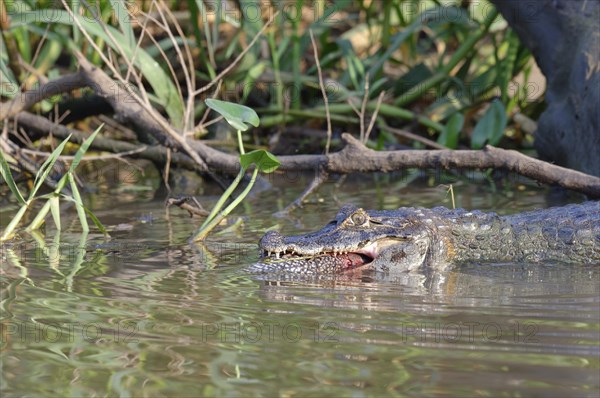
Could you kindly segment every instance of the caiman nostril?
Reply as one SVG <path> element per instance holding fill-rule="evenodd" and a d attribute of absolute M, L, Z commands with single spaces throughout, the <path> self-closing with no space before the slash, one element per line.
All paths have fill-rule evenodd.
<path fill-rule="evenodd" d="M 280 247 L 284 245 L 284 239 L 283 235 L 276 231 L 269 231 L 260 239 L 259 244 L 260 246 L 266 248 L 276 248 Z"/>

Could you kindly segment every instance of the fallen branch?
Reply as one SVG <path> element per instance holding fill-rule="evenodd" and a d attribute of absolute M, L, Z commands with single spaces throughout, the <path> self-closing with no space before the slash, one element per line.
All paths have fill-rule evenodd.
<path fill-rule="evenodd" d="M 166 202 L 166 208 L 174 205 L 188 211 L 188 212 L 192 218 L 195 215 L 203 217 L 209 216 L 210 212 L 204 209 L 200 203 L 193 197 L 180 197 L 176 198 L 168 198 Z M 193 201 L 193 204 L 188 203 Z"/>
<path fill-rule="evenodd" d="M 80 69 L 89 85 L 97 94 L 107 99 L 117 114 L 136 125 L 139 132 L 147 132 L 151 134 L 162 144 L 169 147 L 183 150 L 200 166 L 203 171 L 212 174 L 202 159 L 190 147 L 185 137 L 172 126 L 155 110 L 141 100 L 131 88 L 111 79 L 103 70 L 93 65 L 80 53 L 76 52 L 75 54 L 80 64 Z M 128 106 L 123 107 L 124 103 Z"/>
<path fill-rule="evenodd" d="M 483 150 L 421 150 L 375 151 L 368 149 L 359 141 L 347 133 L 341 136 L 347 144 L 341 151 L 326 155 L 299 155 L 278 157 L 281 162 L 280 171 L 301 171 L 322 169 L 325 173 L 388 172 L 409 168 L 480 169 L 494 168 L 507 170 L 548 184 L 555 184 L 600 199 L 600 178 L 531 158 L 512 150 L 505 150 L 488 146 Z M 182 135 L 174 134 L 174 130 L 170 125 L 166 132 L 163 126 L 167 122 L 161 118 L 159 122 L 144 106 L 133 100 L 126 89 L 114 90 L 116 83 L 102 71 L 80 58 L 84 75 L 88 85 L 108 100 L 116 113 L 136 125 L 137 129 L 152 133 L 162 144 L 184 150 L 187 154 L 176 152 L 172 154 L 172 161 L 187 168 L 204 171 L 212 175 L 212 171 L 217 170 L 233 176 L 239 172 L 239 161 L 237 157 L 210 147 L 199 141 L 186 140 Z M 21 124 L 63 137 L 73 130 L 22 111 L 16 118 Z M 98 138 L 94 142 L 94 148 L 115 152 L 123 152 L 138 149 L 136 145 Z M 167 158 L 165 148 L 151 147 L 134 155 L 164 162 Z"/>
<path fill-rule="evenodd" d="M 365 147 L 356 139 L 348 134 L 343 134 L 342 138 L 347 144 L 342 150 L 329 156 L 326 171 L 337 173 L 368 172 L 386 172 L 410 168 L 440 168 L 449 169 L 453 168 L 482 169 L 490 168 L 507 170 L 548 184 L 556 184 L 566 188 L 581 192 L 596 198 L 600 197 L 600 178 L 577 171 L 558 166 L 529 157 L 513 150 L 506 150 L 490 146 L 486 146 L 484 150 L 411 150 L 389 151 L 374 151 Z"/>
<path fill-rule="evenodd" d="M 119 154 L 126 153 L 133 157 L 150 160 L 158 164 L 165 164 L 167 157 L 167 148 L 160 146 L 149 146 L 129 143 L 97 136 L 91 144 L 91 148 L 98 150 Z M 47 135 L 51 134 L 59 138 L 64 139 L 72 134 L 72 141 L 81 144 L 89 136 L 79 130 L 68 128 L 62 125 L 58 125 L 43 117 L 26 112 L 21 112 L 15 119 L 18 123 L 32 133 L 37 133 L 43 135 Z M 201 171 L 200 167 L 189 157 L 182 153 L 176 152 L 171 154 L 171 163 L 190 170 Z"/>

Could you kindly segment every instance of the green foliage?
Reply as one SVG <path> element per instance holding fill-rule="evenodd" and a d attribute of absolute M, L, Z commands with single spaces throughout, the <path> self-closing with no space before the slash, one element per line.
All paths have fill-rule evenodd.
<path fill-rule="evenodd" d="M 89 229 L 85 215 L 89 214 L 97 227 L 101 232 L 106 233 L 104 226 L 99 221 L 83 204 L 74 179 L 74 172 L 92 142 L 102 127 L 101 125 L 94 133 L 84 141 L 77 151 L 69 168 L 56 185 L 54 192 L 45 195 L 35 196 L 50 173 L 71 136 L 62 141 L 48 157 L 41 167 L 37 174 L 27 200 L 24 200 L 13 178 L 4 155 L 0 149 L 0 168 L 3 178 L 21 205 L 20 209 L 10 222 L 0 238 L 0 242 L 11 239 L 22 218 L 36 200 L 46 198 L 46 202 L 28 228 L 30 230 L 38 229 L 43 223 L 46 216 L 50 211 L 57 229 L 61 230 L 61 223 L 59 203 L 61 197 L 75 202 L 83 231 L 87 232 Z M 62 193 L 67 181 L 71 185 L 73 196 Z"/>
<path fill-rule="evenodd" d="M 329 103 L 330 117 L 337 127 L 358 134 L 360 126 L 376 111 L 381 122 L 371 136 L 381 149 L 398 137 L 385 133 L 385 126 L 409 128 L 450 148 L 469 146 L 474 148 L 501 143 L 511 115 L 530 108 L 528 82 L 531 56 L 489 2 L 439 1 L 336 1 L 334 8 L 329 2 L 296 0 L 291 7 L 251 0 L 237 2 L 238 9 L 225 11 L 222 2 L 191 0 L 161 4 L 164 15 L 158 12 L 154 2 L 137 2 L 142 12 L 131 15 L 126 0 L 99 0 L 90 7 L 86 2 L 68 1 L 71 12 L 55 1 L 20 1 L 6 2 L 9 29 L 2 32 L 0 47 L 0 95 L 4 99 L 35 88 L 40 82 L 77 70 L 74 51 L 80 51 L 97 65 L 108 70 L 100 55 L 110 53 L 111 63 L 127 81 L 140 84 L 134 89 L 140 96 L 147 91 L 149 103 L 168 116 L 170 123 L 184 134 L 189 134 L 207 106 L 222 115 L 237 132 L 241 171 L 218 203 L 203 227 L 215 221 L 247 170 L 272 172 L 280 165 L 274 156 L 262 150 L 245 153 L 242 132 L 259 126 L 259 113 L 262 127 L 280 126 L 288 123 L 305 124 L 326 118 L 309 31 L 314 31 Z M 2 174 L 20 205 L 28 205 L 49 173 L 60 151 L 46 159 L 27 200 L 20 195 L 4 159 L 0 162 Z M 231 66 L 221 81 L 228 99 L 250 105 L 200 98 L 197 91 Z M 58 183 L 62 190 L 68 183 L 81 221 L 92 215 L 84 208 L 71 174 Z M 15 42 L 18 58 L 32 67 L 24 71 L 14 67 L 6 41 Z M 250 13 L 270 7 L 268 16 L 280 11 L 262 37 L 257 36 L 267 22 L 264 17 Z M 38 110 L 49 111 L 61 97 L 57 96 L 41 103 Z M 41 211 L 56 213 L 56 199 L 51 199 Z M 498 97 L 479 120 L 464 115 L 480 115 L 493 97 Z M 515 90 L 508 89 L 519 74 L 525 81 Z M 303 11 L 312 10 L 314 18 L 309 21 Z M 376 100 L 383 91 L 387 94 L 380 105 Z M 245 56 L 232 65 L 242 50 Z M 357 118 L 356 109 L 367 112 Z M 256 36 L 258 40 L 252 47 L 248 45 Z M 190 50 L 182 56 L 183 48 Z"/>
<path fill-rule="evenodd" d="M 481 149 L 486 143 L 493 146 L 499 143 L 503 136 L 507 121 L 506 113 L 503 104 L 498 100 L 494 100 L 484 115 L 481 119 L 480 119 L 472 133 L 471 142 L 472 149 Z"/>
<path fill-rule="evenodd" d="M 192 238 L 193 241 L 200 241 L 204 240 L 210 231 L 216 227 L 248 194 L 255 183 L 258 172 L 271 173 L 275 171 L 280 165 L 279 160 L 272 154 L 264 150 L 257 150 L 247 153 L 245 151 L 240 131 L 248 129 L 247 122 L 256 127 L 261 123 L 258 116 L 254 110 L 242 105 L 211 99 L 206 99 L 207 106 L 221 114 L 232 127 L 237 128 L 237 132 L 240 152 L 240 170 L 236 178 L 221 196 L 202 225 Z M 250 182 L 237 198 L 234 199 L 225 209 L 221 210 L 227 201 L 239 184 L 244 176 L 247 169 L 253 165 L 255 165 Z"/>
<path fill-rule="evenodd" d="M 101 24 L 89 18 L 78 15 L 71 16 L 66 10 L 53 9 L 51 13 L 43 9 L 35 9 L 21 13 L 14 13 L 10 15 L 11 19 L 18 22 L 24 32 L 36 32 L 35 28 L 38 24 L 49 27 L 59 24 L 69 25 L 75 29 L 80 27 L 94 39 L 100 39 L 118 53 L 122 53 L 131 63 L 139 68 L 142 75 L 154 90 L 158 104 L 164 107 L 172 122 L 178 128 L 181 124 L 183 113 L 183 98 L 179 95 L 175 85 L 161 65 L 142 48 L 139 48 L 131 30 L 132 22 L 129 18 L 127 12 L 123 11 L 119 1 L 115 2 L 115 4 L 115 9 L 118 13 L 120 22 L 119 26 L 122 31 L 107 24 Z M 77 45 L 61 29 L 56 29 L 56 39 L 76 49 Z"/>
<path fill-rule="evenodd" d="M 387 108 L 378 113 L 390 125 L 399 125 L 416 117 L 420 126 L 411 128 L 424 135 L 438 134 L 437 139 L 459 147 L 463 134 L 455 145 L 453 136 L 431 126 L 436 123 L 447 124 L 455 114 L 475 113 L 495 95 L 500 97 L 509 118 L 511 114 L 529 107 L 527 81 L 515 90 L 508 90 L 514 77 L 527 72 L 531 57 L 489 2 L 433 1 L 340 1 L 331 6 L 328 2 L 296 0 L 292 7 L 249 0 L 239 2 L 238 9 L 225 12 L 221 2 L 208 3 L 202 0 L 172 2 L 173 12 L 187 13 L 193 22 L 178 29 L 161 26 L 162 31 L 134 31 L 139 15 L 129 15 L 125 0 L 100 0 L 92 10 L 85 3 L 69 2 L 75 18 L 60 6 L 49 2 L 14 1 L 7 4 L 11 29 L 4 33 L 15 40 L 22 59 L 33 65 L 39 76 L 64 73 L 55 66 L 57 58 L 75 49 L 86 50 L 90 59 L 100 62 L 99 53 L 85 41 L 88 35 L 102 51 L 109 47 L 120 59 L 122 73 L 130 75 L 128 62 L 136 67 L 140 76 L 150 89 L 150 99 L 169 116 L 171 122 L 177 129 L 188 125 L 184 113 L 186 103 L 184 81 L 174 81 L 173 76 L 182 76 L 180 59 L 175 63 L 176 49 L 188 45 L 197 55 L 192 69 L 198 80 L 210 81 L 243 50 L 248 50 L 233 70 L 224 77 L 223 86 L 242 102 L 250 101 L 261 106 L 263 126 L 286 123 L 303 123 L 309 118 L 325 119 L 325 115 L 308 30 L 312 30 L 318 39 L 320 61 L 326 79 L 332 118 L 350 132 L 356 131 L 360 124 L 347 100 L 359 105 L 366 96 L 368 110 L 373 113 L 378 95 L 385 90 Z M 0 86 L 0 95 L 11 98 L 23 81 L 8 68 L 6 46 L 0 46 L 0 79 L 11 84 Z M 280 12 L 262 38 L 248 49 L 248 43 L 265 25 L 266 19 L 256 13 L 268 7 L 268 16 Z M 203 112 L 203 101 L 196 97 L 193 104 L 197 117 Z M 474 128 L 477 121 L 466 117 L 463 128 L 468 132 Z M 140 8 L 156 15 L 155 5 L 142 2 Z M 307 22 L 302 10 L 312 12 L 314 19 Z M 51 109 L 53 99 L 42 104 L 44 110 Z M 245 132 L 246 128 L 231 120 L 235 128 Z M 30 77 L 28 86 L 35 85 L 36 77 Z M 261 91 L 260 84 L 267 84 L 267 90 Z M 481 143 L 466 142 L 472 147 Z"/>
<path fill-rule="evenodd" d="M 217 112 L 226 119 L 229 124 L 237 130 L 244 131 L 248 130 L 249 126 L 245 123 L 247 123 L 257 128 L 260 123 L 260 119 L 254 110 L 248 107 L 238 104 L 212 99 L 207 99 L 205 102 L 207 106 Z"/>
<path fill-rule="evenodd" d="M 264 150 L 257 150 L 244 154 L 240 155 L 240 162 L 242 169 L 247 170 L 254 163 L 259 170 L 260 171 L 266 173 L 271 173 L 275 171 L 281 164 L 275 156 L 269 152 Z"/>
<path fill-rule="evenodd" d="M 464 116 L 460 113 L 455 113 L 450 117 L 438 139 L 438 143 L 447 147 L 453 149 L 457 148 L 460 136 L 460 134 L 464 124 Z"/>

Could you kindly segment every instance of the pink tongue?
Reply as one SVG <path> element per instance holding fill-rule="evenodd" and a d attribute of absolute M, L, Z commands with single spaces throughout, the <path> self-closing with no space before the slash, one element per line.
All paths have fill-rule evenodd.
<path fill-rule="evenodd" d="M 354 253 L 348 253 L 346 254 L 339 254 L 338 253 L 337 258 L 343 260 L 345 263 L 345 267 L 348 268 L 352 268 L 360 266 L 364 264 L 366 262 L 362 259 L 364 258 L 358 254 Z"/>

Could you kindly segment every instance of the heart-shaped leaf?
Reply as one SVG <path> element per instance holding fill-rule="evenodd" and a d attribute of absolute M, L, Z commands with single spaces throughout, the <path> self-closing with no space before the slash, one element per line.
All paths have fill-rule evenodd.
<path fill-rule="evenodd" d="M 274 171 L 279 167 L 281 163 L 274 155 L 267 151 L 263 150 L 255 150 L 245 154 L 240 155 L 240 163 L 243 169 L 245 170 L 253 164 L 256 164 L 259 170 L 265 173 L 270 173 Z"/>
<path fill-rule="evenodd" d="M 254 110 L 246 106 L 229 102 L 212 99 L 207 99 L 206 102 L 207 106 L 222 115 L 226 119 L 229 124 L 237 130 L 244 131 L 248 130 L 249 126 L 245 123 L 248 123 L 257 128 L 260 123 L 259 117 Z"/>

